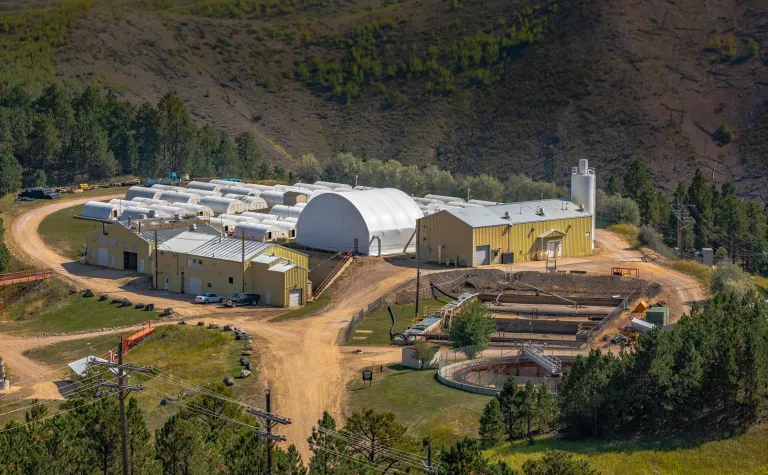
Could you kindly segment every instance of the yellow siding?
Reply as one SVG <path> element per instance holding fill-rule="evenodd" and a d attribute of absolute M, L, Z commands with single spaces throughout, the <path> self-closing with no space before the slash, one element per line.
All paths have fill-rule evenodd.
<path fill-rule="evenodd" d="M 137 253 L 137 271 L 141 270 L 141 261 L 144 261 L 144 274 L 152 274 L 152 245 L 127 228 L 118 223 L 111 223 L 86 234 L 86 245 L 87 251 L 86 262 L 91 265 L 98 265 L 98 248 L 108 248 L 108 266 L 120 270 L 124 270 L 124 252 Z"/>
<path fill-rule="evenodd" d="M 274 245 L 265 252 L 265 254 L 272 254 L 277 256 L 284 257 L 291 260 L 293 264 L 304 267 L 308 267 L 308 256 L 292 249 L 277 245 Z"/>
<path fill-rule="evenodd" d="M 420 249 L 419 254 L 420 259 L 432 262 L 440 262 L 444 264 L 446 260 L 459 261 L 460 265 L 472 266 L 474 257 L 473 238 L 472 228 L 459 219 L 446 212 L 438 212 L 419 220 Z"/>
<path fill-rule="evenodd" d="M 501 253 L 511 252 L 515 255 L 514 262 L 522 262 L 532 260 L 537 251 L 546 250 L 548 241 L 562 241 L 561 257 L 571 257 L 589 255 L 591 251 L 591 237 L 587 235 L 591 230 L 591 217 L 580 217 L 567 219 L 517 224 L 510 226 L 499 226 L 479 228 L 474 230 L 474 236 L 475 246 L 490 245 L 491 251 L 492 263 L 501 263 Z M 542 239 L 537 237 L 552 229 L 565 232 L 565 237 L 558 234 Z M 499 249 L 498 254 L 492 251 Z"/>
<path fill-rule="evenodd" d="M 501 253 L 514 252 L 514 262 L 522 262 L 532 260 L 537 250 L 547 250 L 547 241 L 560 240 L 562 244 L 561 257 L 571 257 L 589 255 L 591 251 L 591 237 L 587 235 L 591 230 L 591 217 L 583 217 L 510 225 L 484 227 L 474 229 L 448 212 L 442 211 L 420 219 L 420 256 L 423 260 L 446 263 L 446 259 L 454 260 L 458 257 L 460 265 L 475 266 L 475 247 L 489 245 L 491 250 L 491 264 L 501 263 Z M 537 237 L 553 228 L 566 233 L 565 237 L 558 234 L 542 239 Z M 437 250 L 442 244 L 442 251 Z"/>

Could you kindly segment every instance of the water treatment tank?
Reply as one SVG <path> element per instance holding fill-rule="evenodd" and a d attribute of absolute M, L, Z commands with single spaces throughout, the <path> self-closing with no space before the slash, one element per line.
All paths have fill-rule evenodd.
<path fill-rule="evenodd" d="M 588 159 L 580 159 L 578 166 L 572 168 L 571 183 L 571 201 L 578 205 L 583 206 L 585 211 L 592 214 L 591 239 L 591 248 L 594 249 L 595 237 L 596 194 L 596 178 L 595 169 L 588 167 Z"/>

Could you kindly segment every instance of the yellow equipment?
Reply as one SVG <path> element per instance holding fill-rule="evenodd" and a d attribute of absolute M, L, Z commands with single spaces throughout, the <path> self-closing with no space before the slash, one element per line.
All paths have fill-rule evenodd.
<path fill-rule="evenodd" d="M 79 184 L 79 189 L 82 190 L 87 190 L 89 189 L 89 185 L 86 183 L 81 183 L 83 184 Z"/>
<path fill-rule="evenodd" d="M 635 342 L 639 336 L 640 334 L 641 333 L 637 332 L 635 328 L 631 326 L 625 326 L 620 329 L 620 334 L 628 338 L 631 342 Z"/>
<path fill-rule="evenodd" d="M 649 307 L 649 306 L 644 300 L 640 300 L 638 304 L 633 311 L 633 313 L 642 313 L 646 312 Z"/>

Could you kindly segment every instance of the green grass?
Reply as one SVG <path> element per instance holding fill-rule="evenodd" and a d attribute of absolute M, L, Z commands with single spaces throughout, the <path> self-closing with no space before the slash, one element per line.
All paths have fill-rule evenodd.
<path fill-rule="evenodd" d="M 641 244 L 638 238 L 638 229 L 636 226 L 629 224 L 614 224 L 607 227 L 608 230 L 613 232 L 624 236 L 632 247 L 638 248 Z"/>
<path fill-rule="evenodd" d="M 768 278 L 758 275 L 754 275 L 753 277 L 755 285 L 760 292 L 762 292 L 764 296 L 768 296 Z"/>
<path fill-rule="evenodd" d="M 733 438 L 702 443 L 698 445 L 682 441 L 677 442 L 663 441 L 653 444 L 618 442 L 568 441 L 550 438 L 539 438 L 534 446 L 529 446 L 523 441 L 505 444 L 485 452 L 492 460 L 503 460 L 519 471 L 526 460 L 540 457 L 547 450 L 555 449 L 568 451 L 586 457 L 595 469 L 604 474 L 629 475 L 664 474 L 711 474 L 726 475 L 768 473 L 768 425 L 761 425 L 751 429 L 744 434 Z"/>
<path fill-rule="evenodd" d="M 385 374 L 375 371 L 372 385 L 363 388 L 361 382 L 357 380 L 350 384 L 350 409 L 355 412 L 365 408 L 372 408 L 378 411 L 390 411 L 395 413 L 399 422 L 408 426 L 408 433 L 416 437 L 431 435 L 437 444 L 450 444 L 457 439 L 466 435 L 476 437 L 479 427 L 479 418 L 490 397 L 463 392 L 440 384 L 436 379 L 436 370 L 421 371 L 404 369 L 394 366 L 385 369 Z"/>
<path fill-rule="evenodd" d="M 699 282 L 706 293 L 711 289 L 713 273 L 714 273 L 713 269 L 695 261 L 685 260 L 680 261 L 676 261 L 671 264 L 673 268 L 678 271 L 696 278 Z"/>
<path fill-rule="evenodd" d="M 85 243 L 87 233 L 93 230 L 101 227 L 101 223 L 94 221 L 73 218 L 81 214 L 84 205 L 78 205 L 60 210 L 46 217 L 40 224 L 39 229 L 39 233 L 46 245 L 54 249 L 61 255 L 74 259 L 78 259 L 81 251 Z"/>
<path fill-rule="evenodd" d="M 271 319 L 270 322 L 279 322 L 288 320 L 301 318 L 320 311 L 329 305 L 331 301 L 331 296 L 328 292 L 324 292 L 318 299 L 303 306 L 280 315 Z"/>
<path fill-rule="evenodd" d="M 221 382 L 225 376 L 232 375 L 237 379 L 233 389 L 235 398 L 250 404 L 263 405 L 257 368 L 248 379 L 238 379 L 240 371 L 239 359 L 244 348 L 245 341 L 235 341 L 233 332 L 188 325 L 167 325 L 156 328 L 155 332 L 125 357 L 125 361 L 139 365 L 155 367 L 163 374 L 167 372 L 197 385 Z M 68 342 L 62 342 L 34 349 L 26 353 L 31 359 L 56 367 L 89 355 L 100 355 L 117 346 L 119 334 L 109 335 L 100 335 Z M 142 384 L 147 390 L 131 395 L 138 398 L 143 408 L 150 415 L 147 419 L 152 429 L 158 427 L 169 417 L 179 409 L 178 405 L 159 406 L 162 396 L 176 396 L 187 389 L 156 378 L 137 374 L 131 377 L 131 384 Z M 258 367 L 258 355 L 252 355 L 247 358 Z M 23 419 L 23 411 L 19 411 L 16 418 Z"/>
<path fill-rule="evenodd" d="M 16 319 L 6 325 L 6 330 L 14 332 L 23 332 L 33 334 L 63 332 L 70 332 L 98 328 L 123 326 L 158 319 L 160 315 L 155 311 L 149 312 L 131 307 L 120 307 L 116 304 L 110 304 L 111 299 L 100 303 L 96 297 L 90 298 L 83 298 L 81 293 L 66 297 L 60 304 L 49 310 L 42 313 L 34 313 L 30 316 Z"/>
<path fill-rule="evenodd" d="M 355 330 L 362 330 L 362 332 L 353 333 L 351 338 L 345 344 L 352 345 L 359 345 L 363 344 L 376 345 L 390 345 L 390 340 L 389 331 L 391 327 L 391 318 L 386 305 L 381 305 L 364 318 L 355 328 Z M 404 332 L 414 321 L 419 319 L 414 317 L 415 304 L 408 304 L 404 305 L 392 305 L 396 318 L 395 332 Z M 440 300 L 429 300 L 420 302 L 419 317 L 423 317 L 424 309 L 428 307 L 444 306 L 448 301 L 447 297 Z M 355 337 L 359 338 L 364 337 L 366 339 L 351 339 Z"/>

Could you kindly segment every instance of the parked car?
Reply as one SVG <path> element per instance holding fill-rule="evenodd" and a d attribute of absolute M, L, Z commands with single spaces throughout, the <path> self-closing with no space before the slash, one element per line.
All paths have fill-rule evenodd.
<path fill-rule="evenodd" d="M 204 304 L 215 302 L 221 302 L 224 298 L 213 293 L 205 293 L 195 297 L 195 303 L 206 303 Z"/>
<path fill-rule="evenodd" d="M 243 293 L 239 293 L 232 297 L 224 299 L 224 305 L 227 307 L 235 307 L 249 305 L 258 305 L 260 298 L 260 294 Z"/>

